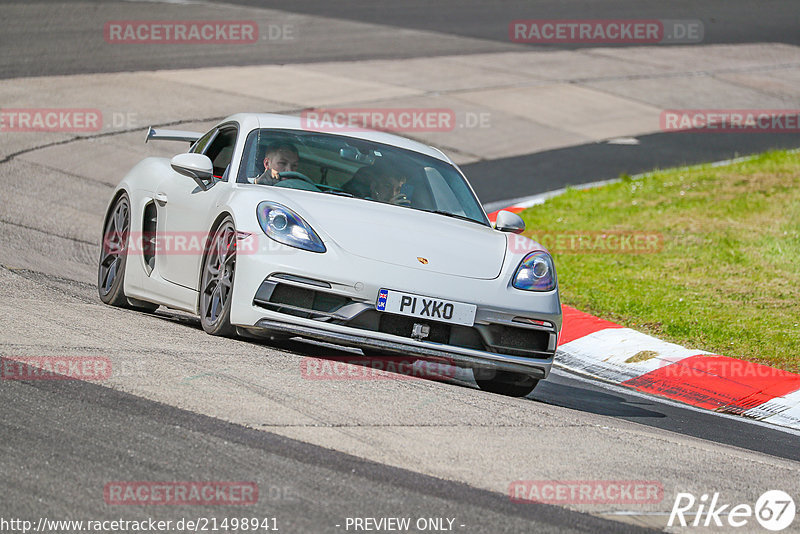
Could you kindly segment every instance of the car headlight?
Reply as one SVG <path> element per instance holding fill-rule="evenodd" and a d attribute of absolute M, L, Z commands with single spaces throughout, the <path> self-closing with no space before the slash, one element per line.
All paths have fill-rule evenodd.
<path fill-rule="evenodd" d="M 314 252 L 322 253 L 326 252 L 326 248 L 321 239 L 306 221 L 290 209 L 276 202 L 262 201 L 257 208 L 257 216 L 260 226 L 268 237 L 280 243 L 293 247 Z"/>
<path fill-rule="evenodd" d="M 513 287 L 523 290 L 538 291 L 550 291 L 556 288 L 556 276 L 552 258 L 547 252 L 541 251 L 536 251 L 527 254 L 518 267 L 514 275 L 512 282 Z"/>

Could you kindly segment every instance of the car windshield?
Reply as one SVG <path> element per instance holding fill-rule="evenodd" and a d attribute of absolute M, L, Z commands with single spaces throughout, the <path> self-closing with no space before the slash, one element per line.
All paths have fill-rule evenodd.
<path fill-rule="evenodd" d="M 488 221 L 477 199 L 462 176 L 455 167 L 441 160 L 415 152 L 387 145 L 339 135 L 289 130 L 257 129 L 248 134 L 237 179 L 237 183 L 251 183 L 274 187 L 301 189 L 391 204 L 468 220 L 487 225 Z M 270 168 L 265 171 L 265 163 Z"/>

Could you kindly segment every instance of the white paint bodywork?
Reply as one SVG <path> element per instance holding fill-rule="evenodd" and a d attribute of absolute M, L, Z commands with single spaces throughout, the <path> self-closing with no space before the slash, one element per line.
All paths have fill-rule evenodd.
<path fill-rule="evenodd" d="M 249 236 L 239 242 L 230 323 L 254 331 L 260 321 L 278 322 L 296 329 L 289 332 L 353 344 L 352 335 L 367 341 L 366 346 L 399 344 L 412 349 L 428 350 L 430 354 L 447 354 L 464 366 L 504 369 L 547 377 L 553 359 L 532 359 L 444 345 L 288 315 L 253 305 L 253 297 L 266 277 L 279 272 L 330 282 L 330 291 L 374 307 L 380 287 L 477 305 L 476 324 L 510 324 L 514 316 L 548 320 L 556 334 L 561 327 L 561 309 L 557 289 L 550 292 L 522 291 L 511 287 L 511 278 L 526 253 L 543 248 L 532 240 L 494 230 L 491 226 L 388 204 L 300 190 L 236 183 L 245 137 L 256 128 L 303 129 L 299 118 L 265 114 L 236 114 L 219 123 L 237 125 L 239 133 L 233 154 L 228 181 L 220 181 L 204 192 L 192 179 L 174 172 L 168 158 L 147 158 L 134 167 L 119 184 L 111 203 L 123 190 L 131 197 L 131 235 L 141 232 L 145 205 L 155 200 L 159 235 L 210 232 L 221 218 L 230 214 L 238 231 Z M 125 272 L 124 293 L 134 298 L 197 314 L 202 254 L 157 255 L 154 269 L 149 273 L 142 255 L 129 255 Z M 326 253 L 316 253 L 289 247 L 271 240 L 263 232 L 256 217 L 256 206 L 267 199 L 287 206 L 307 221 L 325 243 Z M 365 132 L 346 135 L 412 150 L 455 165 L 439 150 L 398 136 L 380 132 Z M 429 262 L 424 265 L 416 258 L 425 257 Z"/>

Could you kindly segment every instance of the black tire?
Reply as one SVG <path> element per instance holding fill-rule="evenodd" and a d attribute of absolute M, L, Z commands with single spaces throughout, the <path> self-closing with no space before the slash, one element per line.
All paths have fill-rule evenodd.
<path fill-rule="evenodd" d="M 236 260 L 236 231 L 232 219 L 228 216 L 218 225 L 211 238 L 203 263 L 200 288 L 200 304 L 199 308 L 202 327 L 209 334 L 219 336 L 232 337 L 236 335 L 236 329 L 230 322 L 230 315 Z"/>
<path fill-rule="evenodd" d="M 156 311 L 159 305 L 127 297 L 124 292 L 124 276 L 127 259 L 128 245 L 131 223 L 131 214 L 130 203 L 127 194 L 122 194 L 114 204 L 109 213 L 104 227 L 100 258 L 98 266 L 98 293 L 101 300 L 108 305 L 133 309 L 148 312 Z"/>
<path fill-rule="evenodd" d="M 475 380 L 481 390 L 493 393 L 514 397 L 524 397 L 531 393 L 539 382 L 539 380 L 523 374 L 504 371 L 482 371 L 474 370 L 474 374 Z"/>

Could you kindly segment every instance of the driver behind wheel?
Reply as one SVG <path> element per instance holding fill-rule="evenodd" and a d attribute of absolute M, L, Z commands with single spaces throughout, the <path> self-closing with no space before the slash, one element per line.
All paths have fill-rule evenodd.
<path fill-rule="evenodd" d="M 283 179 L 278 174 L 282 172 L 293 171 L 297 171 L 299 160 L 299 154 L 297 148 L 289 142 L 277 142 L 268 146 L 266 150 L 263 162 L 265 170 L 255 181 L 255 183 L 265 185 L 274 185 Z"/>

